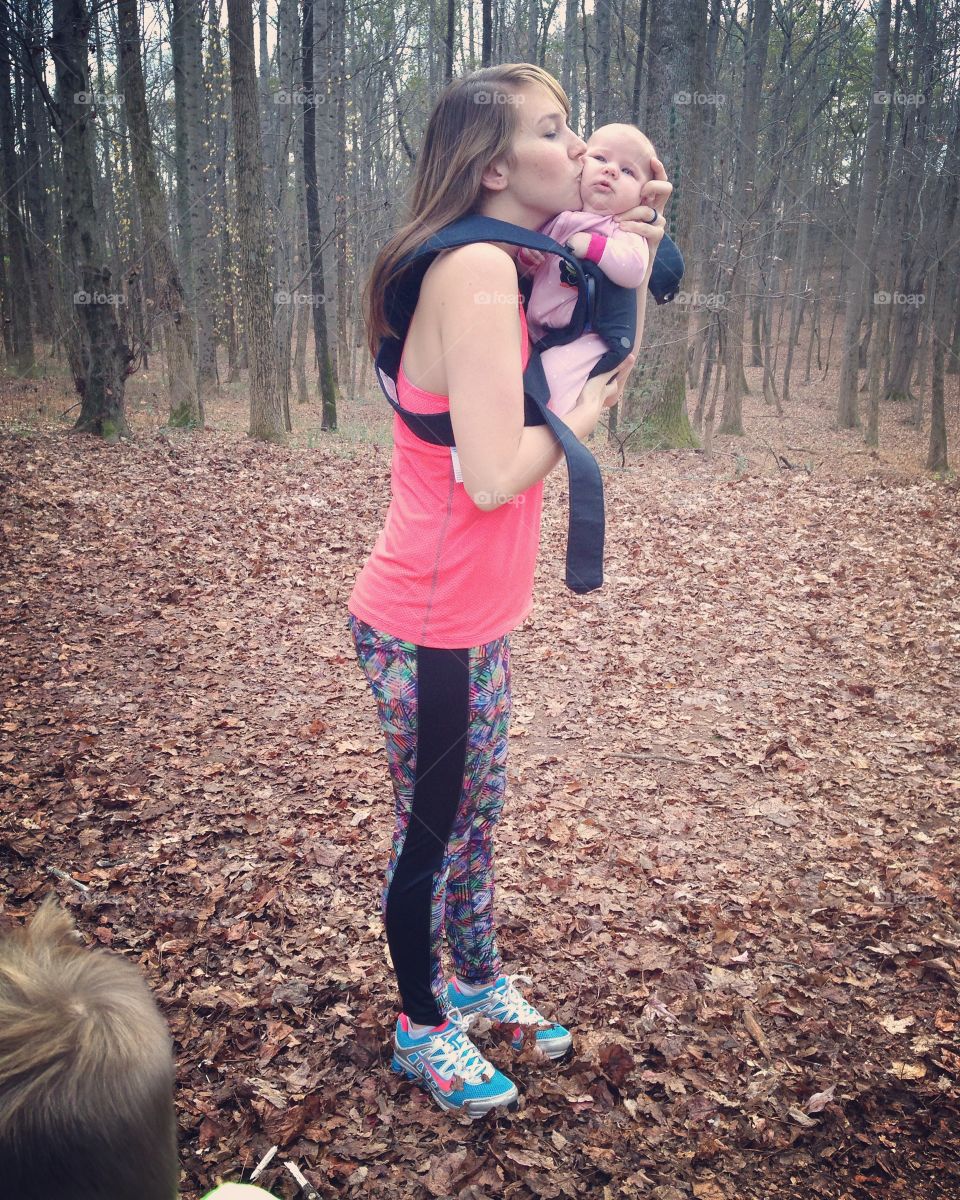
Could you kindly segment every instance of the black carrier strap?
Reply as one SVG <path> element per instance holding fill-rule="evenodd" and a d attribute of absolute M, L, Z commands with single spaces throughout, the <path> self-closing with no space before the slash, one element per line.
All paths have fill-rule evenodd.
<path fill-rule="evenodd" d="M 591 452 L 547 406 L 550 397 L 539 353 L 550 346 L 565 344 L 580 336 L 588 324 L 603 337 L 591 304 L 594 292 L 601 297 L 607 288 L 633 297 L 632 336 L 620 320 L 608 342 L 612 349 L 601 362 L 614 364 L 594 369 L 613 371 L 630 351 L 636 326 L 635 292 L 612 285 L 593 263 L 584 263 L 547 235 L 490 218 L 473 215 L 455 221 L 428 239 L 405 259 L 400 273 L 388 286 L 385 298 L 386 319 L 398 335 L 382 339 L 375 363 L 379 383 L 394 411 L 421 441 L 448 447 L 455 445 L 449 413 L 417 414 L 404 409 L 397 400 L 397 381 L 403 346 L 427 267 L 441 251 L 480 241 L 501 242 L 560 256 L 568 265 L 580 289 L 571 321 L 565 330 L 555 330 L 533 347 L 523 379 L 526 425 L 547 424 L 564 451 L 569 479 L 569 514 L 565 580 L 570 589 L 583 595 L 602 586 L 604 523 L 603 485 L 599 468 Z M 659 302 L 666 302 L 682 274 L 682 257 L 670 241 L 663 274 L 654 292 L 653 276 L 668 237 L 661 242 L 649 287 Z"/>

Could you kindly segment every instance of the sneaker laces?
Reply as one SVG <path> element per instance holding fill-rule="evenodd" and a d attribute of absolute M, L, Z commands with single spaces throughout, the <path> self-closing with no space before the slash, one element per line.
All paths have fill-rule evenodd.
<path fill-rule="evenodd" d="M 532 985 L 533 981 L 529 975 L 518 973 L 504 977 L 507 985 L 492 992 L 492 997 L 495 1001 L 495 1011 L 504 1014 L 502 1018 L 505 1022 L 526 1025 L 543 1023 L 548 1024 L 542 1014 L 525 999 L 516 986 L 516 981 L 521 981 Z"/>
<path fill-rule="evenodd" d="M 455 1029 L 431 1036 L 430 1060 L 444 1072 L 451 1071 L 468 1084 L 480 1084 L 487 1082 L 493 1069 L 468 1036 L 468 1031 L 475 1019 L 476 1014 L 463 1014 L 452 1008 L 446 1018 Z"/>

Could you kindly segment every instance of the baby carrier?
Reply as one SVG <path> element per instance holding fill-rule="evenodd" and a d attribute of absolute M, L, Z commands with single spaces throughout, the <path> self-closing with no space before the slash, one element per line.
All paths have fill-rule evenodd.
<path fill-rule="evenodd" d="M 405 257 L 400 270 L 385 291 L 386 318 L 398 336 L 382 338 L 375 365 L 379 383 L 393 409 L 415 435 L 429 444 L 451 447 L 455 445 L 449 413 L 421 414 L 408 411 L 398 403 L 397 380 L 404 342 L 419 296 L 421 283 L 429 265 L 441 251 L 480 241 L 500 242 L 561 256 L 579 292 L 571 321 L 565 329 L 553 330 L 532 346 L 524 377 L 524 425 L 547 425 L 563 449 L 568 471 L 569 509 L 565 581 L 570 589 L 583 595 L 602 586 L 604 527 L 603 485 L 599 467 L 590 451 L 547 406 L 550 397 L 541 361 L 543 350 L 570 342 L 588 330 L 600 336 L 609 347 L 590 375 L 611 374 L 631 352 L 636 332 L 636 291 L 613 284 L 594 263 L 580 260 L 552 238 L 535 231 L 488 217 L 469 215 L 446 226 Z M 683 274 L 683 259 L 677 246 L 665 235 L 659 246 L 648 286 L 658 304 L 672 300 Z"/>

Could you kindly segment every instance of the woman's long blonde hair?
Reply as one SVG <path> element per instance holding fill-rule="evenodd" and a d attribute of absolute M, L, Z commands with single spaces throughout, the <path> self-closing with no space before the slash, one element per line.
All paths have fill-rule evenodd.
<path fill-rule="evenodd" d="M 502 157 L 510 164 L 519 108 L 514 99 L 522 87 L 534 84 L 545 86 L 569 115 L 569 101 L 556 79 L 542 68 L 525 62 L 482 68 L 451 82 L 442 92 L 430 116 L 409 193 L 407 220 L 390 238 L 379 253 L 364 291 L 363 307 L 370 352 L 376 356 L 381 338 L 397 333 L 389 326 L 384 305 L 386 288 L 397 275 L 398 264 L 403 257 L 447 224 L 476 210 L 482 194 L 481 174 L 493 160 Z"/>

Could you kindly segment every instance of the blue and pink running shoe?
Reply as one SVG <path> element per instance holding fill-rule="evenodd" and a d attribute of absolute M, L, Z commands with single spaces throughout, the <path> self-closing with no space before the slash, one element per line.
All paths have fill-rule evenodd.
<path fill-rule="evenodd" d="M 519 1095 L 517 1086 L 482 1056 L 467 1034 L 473 1018 L 454 1009 L 441 1026 L 418 1037 L 411 1035 L 407 1016 L 402 1013 L 398 1019 L 394 1037 L 394 1052 L 390 1068 L 420 1084 L 445 1111 L 462 1113 L 474 1120 L 494 1108 L 503 1107 L 513 1110 L 518 1107 Z"/>
<path fill-rule="evenodd" d="M 514 1024 L 518 1026 L 536 1026 L 536 1048 L 539 1053 L 553 1060 L 564 1058 L 572 1053 L 572 1035 L 564 1026 L 549 1021 L 525 999 L 516 986 L 517 980 L 532 984 L 531 977 L 522 974 L 502 975 L 487 988 L 477 994 L 465 994 L 458 990 L 455 976 L 448 981 L 448 1002 L 463 1014 L 480 1015 L 495 1023 Z M 512 1046 L 518 1050 L 523 1044 L 524 1031 L 518 1027 L 512 1038 Z"/>

